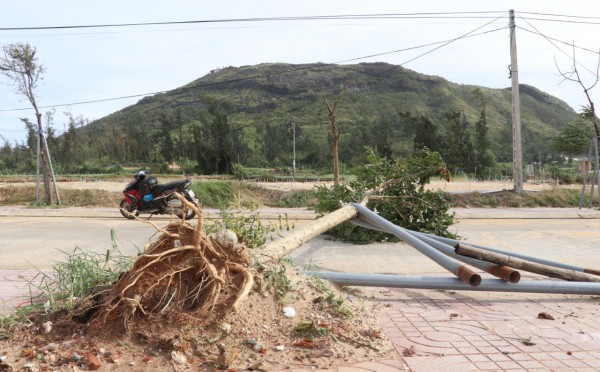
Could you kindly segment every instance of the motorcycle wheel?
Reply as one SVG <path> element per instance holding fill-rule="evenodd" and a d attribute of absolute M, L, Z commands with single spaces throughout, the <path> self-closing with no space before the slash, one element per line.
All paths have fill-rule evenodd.
<path fill-rule="evenodd" d="M 196 212 L 192 210 L 188 209 L 187 208 L 185 216 L 185 220 L 189 220 L 195 217 L 196 216 Z"/>
<path fill-rule="evenodd" d="M 186 207 L 186 211 L 185 216 L 179 216 L 181 219 L 182 217 L 186 220 L 189 220 L 195 217 L 196 216 L 196 212 L 194 210 L 187 208 Z M 197 205 L 197 203 L 192 199 L 190 195 L 186 193 L 185 195 L 186 199 L 192 203 L 193 204 Z"/>
<path fill-rule="evenodd" d="M 126 200 L 124 198 L 120 203 L 119 208 L 120 206 L 119 210 L 123 217 L 127 218 L 128 219 L 134 219 L 134 216 L 125 212 L 126 211 L 133 213 L 134 209 L 135 211 L 135 206 Z"/>

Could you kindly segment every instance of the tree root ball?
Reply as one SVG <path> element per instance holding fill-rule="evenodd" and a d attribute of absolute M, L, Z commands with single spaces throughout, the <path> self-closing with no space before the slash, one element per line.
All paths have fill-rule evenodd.
<path fill-rule="evenodd" d="M 125 273 L 96 306 L 97 310 L 90 323 L 90 332 L 104 335 L 129 333 L 136 328 L 147 326 L 159 316 L 171 322 L 179 319 L 192 317 L 202 322 L 212 322 L 239 308 L 254 284 L 253 275 L 249 270 L 250 256 L 245 246 L 232 231 L 222 231 L 207 237 L 202 229 L 201 218 L 199 213 L 199 223 L 195 228 L 183 221 L 169 224 L 155 242 L 148 246 L 144 254 L 138 257 L 131 270 Z"/>

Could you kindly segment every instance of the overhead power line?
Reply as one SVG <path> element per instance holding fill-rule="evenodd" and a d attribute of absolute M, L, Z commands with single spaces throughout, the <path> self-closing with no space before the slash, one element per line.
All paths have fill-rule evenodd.
<path fill-rule="evenodd" d="M 530 20 L 542 21 L 551 22 L 568 23 L 577 24 L 598 25 L 600 25 L 600 20 L 596 21 L 589 21 L 565 19 L 544 18 L 536 17 L 521 17 L 519 18 Z"/>
<path fill-rule="evenodd" d="M 522 30 L 542 37 L 548 40 L 549 40 L 574 48 L 578 49 L 595 54 L 600 54 L 599 50 L 594 50 L 576 45 L 576 44 L 560 40 L 543 34 L 536 29 L 528 22 L 527 22 L 531 27 L 535 29 L 535 31 L 530 30 L 520 26 L 515 26 Z"/>
<path fill-rule="evenodd" d="M 568 18 L 587 19 L 591 19 L 600 20 L 600 17 L 586 16 L 572 15 L 558 14 L 548 13 L 532 12 L 520 11 L 517 13 L 522 14 L 528 14 L 535 15 L 548 16 L 555 17 Z"/>
<path fill-rule="evenodd" d="M 424 45 L 427 46 L 442 44 L 438 46 L 404 62 L 400 65 L 395 66 L 380 73 L 367 78 L 373 79 L 390 72 L 395 69 L 435 51 L 456 41 L 477 35 L 476 31 L 480 30 L 506 15 L 504 14 L 483 25 L 478 27 L 473 30 L 458 37 L 441 42 Z M 233 128 L 229 132 L 235 132 L 249 127 L 253 127 L 275 119 L 283 117 L 283 116 L 307 107 L 315 103 L 320 100 L 316 98 L 312 100 L 267 118 L 259 120 Z M 200 142 L 204 142 L 213 139 L 214 135 L 210 137 L 201 138 Z M 507 28 L 505 27 L 499 29 L 478 33 L 481 35 Z M 186 148 L 197 145 L 199 142 L 193 142 L 184 146 Z M 254 79 L 258 76 L 253 76 L 240 79 L 235 79 L 235 81 L 241 80 Z M 312 68 L 316 68 L 316 66 L 302 67 L 301 69 Z M 287 70 L 276 74 L 288 73 L 291 71 Z M 225 82 L 217 82 L 220 84 L 228 83 L 233 81 L 227 81 Z M 275 74 L 267 74 L 259 76 L 271 76 Z M 181 89 L 190 89 L 193 87 L 186 87 Z M 159 154 L 157 149 L 154 155 Z M 319 64 L 320 67 L 326 64 Z M 195 86 L 192 88 L 196 88 L 199 86 Z"/>
<path fill-rule="evenodd" d="M 400 13 L 378 14 L 360 14 L 338 15 L 306 16 L 280 17 L 266 17 L 244 18 L 194 20 L 188 21 L 173 21 L 151 22 L 127 23 L 103 24 L 81 25 L 41 26 L 19 27 L 1 27 L 0 31 L 46 30 L 61 29 L 78 29 L 101 28 L 132 27 L 152 26 L 161 25 L 181 25 L 192 24 L 215 23 L 263 22 L 284 21 L 330 20 L 359 20 L 363 19 L 367 20 L 378 19 L 395 19 L 454 18 L 458 19 L 471 18 L 492 18 L 492 16 L 485 14 L 506 13 L 503 11 L 483 11 L 479 12 L 447 12 L 425 13 Z"/>
<path fill-rule="evenodd" d="M 527 24 L 535 30 L 533 33 L 538 35 L 542 37 L 550 43 L 554 47 L 560 51 L 560 52 L 572 60 L 573 56 L 569 54 L 559 47 L 555 42 L 558 42 L 574 47 L 574 44 L 568 43 L 551 38 L 540 32 L 538 29 L 525 19 L 518 17 L 524 20 Z M 573 61 L 582 67 L 587 71 L 593 75 L 597 75 L 598 73 L 591 70 L 582 64 L 577 61 Z M 533 32 L 525 29 L 520 27 L 519 28 L 529 32 Z M 595 54 L 598 54 L 598 52 L 590 51 Z M 589 52 L 590 50 L 585 49 Z M 579 48 L 582 49 L 584 48 Z"/>
<path fill-rule="evenodd" d="M 143 93 L 116 97 L 60 104 L 42 106 L 38 107 L 42 109 L 47 109 L 59 107 L 80 105 L 134 98 L 144 97 L 159 94 L 179 92 L 196 89 L 239 82 L 253 80 L 260 78 L 285 74 L 305 70 L 313 69 L 327 65 L 326 63 L 318 63 L 300 67 L 284 70 L 279 72 L 254 75 L 246 77 L 206 83 L 197 84 L 169 90 Z M 445 40 L 396 50 L 332 62 L 327 64 L 336 64 L 352 62 L 380 56 L 398 53 L 443 44 L 439 47 L 432 50 L 438 49 L 457 40 L 467 38 L 478 36 L 502 30 L 507 28 L 507 26 L 478 33 L 472 33 L 492 23 L 492 21 L 458 38 Z M 0 112 L 8 112 L 33 110 L 29 107 L 14 109 L 0 109 Z M 401 64 L 400 66 L 404 65 L 418 58 L 431 52 L 431 50 L 425 53 Z M 501 17 L 494 19 L 494 21 L 501 18 Z M 383 74 L 388 71 L 384 71 Z"/>
<path fill-rule="evenodd" d="M 506 16 L 506 13 L 481 26 L 456 38 L 445 41 L 441 45 L 410 59 L 399 65 L 393 67 L 373 76 L 368 77 L 368 79 L 374 79 L 392 71 L 406 64 L 433 52 L 454 42 L 468 37 L 474 35 L 475 32 L 491 24 L 497 20 Z M 293 108 L 283 113 L 277 114 L 264 120 L 258 121 L 237 127 L 230 130 L 230 133 L 236 131 L 249 127 L 255 126 L 271 120 L 282 117 L 286 114 L 296 111 L 313 104 L 320 100 L 316 98 L 315 99 Z M 215 138 L 213 137 L 204 138 L 200 141 L 205 141 Z M 197 142 L 193 142 L 187 146 L 191 146 L 197 144 Z M 486 31 L 480 34 L 488 33 Z"/>

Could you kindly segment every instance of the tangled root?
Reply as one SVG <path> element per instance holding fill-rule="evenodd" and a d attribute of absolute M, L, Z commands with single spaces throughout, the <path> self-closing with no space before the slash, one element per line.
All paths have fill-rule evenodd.
<path fill-rule="evenodd" d="M 129 332 L 132 323 L 137 323 L 161 314 L 185 313 L 204 320 L 212 320 L 222 317 L 232 311 L 237 311 L 248 295 L 253 285 L 253 276 L 248 268 L 250 257 L 243 244 L 239 243 L 236 235 L 232 232 L 206 236 L 203 227 L 201 210 L 178 195 L 187 208 L 194 208 L 198 217 L 197 227 L 190 226 L 185 220 L 170 223 L 165 229 L 158 229 L 162 234 L 136 261 L 130 271 L 123 274 L 99 305 L 99 309 L 91 322 L 91 329 L 106 331 L 107 327 L 114 331 Z"/>

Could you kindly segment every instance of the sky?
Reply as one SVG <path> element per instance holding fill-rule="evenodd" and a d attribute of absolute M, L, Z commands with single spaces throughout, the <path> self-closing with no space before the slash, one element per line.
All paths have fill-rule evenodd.
<path fill-rule="evenodd" d="M 589 87 L 595 80 L 600 48 L 600 2 L 585 0 L 520 0 L 516 1 L 446 0 L 395 1 L 389 0 L 308 0 L 296 1 L 274 0 L 237 1 L 163 0 L 82 0 L 38 1 L 26 0 L 3 5 L 0 14 L 0 46 L 18 42 L 28 43 L 37 49 L 38 60 L 45 66 L 44 78 L 36 89 L 37 101 L 43 113 L 54 109 L 54 127 L 60 134 L 69 123 L 63 112 L 92 121 L 136 103 L 145 95 L 176 89 L 220 67 L 252 65 L 262 63 L 337 63 L 386 62 L 428 75 L 436 75 L 456 83 L 498 88 L 509 87 L 510 46 L 509 42 L 508 11 L 514 8 L 520 83 L 532 85 L 564 101 L 577 111 L 588 102 L 581 86 L 562 77 L 558 71 L 569 72 L 573 64 L 573 49 L 583 82 Z M 12 143 L 25 140 L 27 135 L 20 117 L 36 121 L 29 104 L 4 78 L 0 76 L 0 136 Z M 143 26 L 12 30 L 7 28 L 30 28 L 54 26 L 83 26 L 165 22 L 181 23 Z M 391 14 L 397 16 L 356 18 L 242 21 L 253 18 L 273 18 Z M 591 91 L 591 98 L 600 106 L 600 85 Z M 398 14 L 438 13 L 438 16 L 402 17 Z M 183 21 L 237 20 L 241 21 L 187 23 Z"/>

